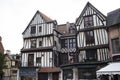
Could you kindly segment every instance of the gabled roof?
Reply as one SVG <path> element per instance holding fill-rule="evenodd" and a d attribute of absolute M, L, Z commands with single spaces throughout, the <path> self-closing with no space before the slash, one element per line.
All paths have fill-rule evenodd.
<path fill-rule="evenodd" d="M 21 55 L 15 54 L 10 54 L 6 53 L 5 56 L 8 57 L 9 60 L 14 61 L 12 60 L 17 60 L 17 58 L 16 57 Z"/>
<path fill-rule="evenodd" d="M 46 21 L 44 22 L 49 22 L 53 21 L 53 20 L 41 12 L 39 11 L 36 12 L 39 13 L 41 17 Z"/>
<path fill-rule="evenodd" d="M 82 19 L 80 18 L 84 16 L 83 15 L 89 7 L 94 11 L 101 17 L 102 17 L 103 21 L 106 20 L 106 16 L 104 15 L 97 9 L 89 2 L 88 1 L 85 7 L 79 17 L 79 18 L 76 19 L 76 23 L 79 19 Z"/>
<path fill-rule="evenodd" d="M 75 26 L 75 24 L 73 23 L 69 23 L 69 26 L 67 26 L 67 23 L 65 24 L 58 25 L 57 30 L 61 33 L 65 34 L 67 31 L 67 27 L 70 28 L 76 29 Z"/>
<path fill-rule="evenodd" d="M 27 29 L 32 21 L 33 19 L 34 21 L 34 17 L 35 18 L 37 14 L 41 14 L 40 15 L 45 22 L 48 23 L 46 22 L 51 22 L 55 20 L 53 20 L 41 12 L 39 11 L 37 11 L 31 20 L 27 27 L 22 34 L 24 34 L 24 33 Z"/>

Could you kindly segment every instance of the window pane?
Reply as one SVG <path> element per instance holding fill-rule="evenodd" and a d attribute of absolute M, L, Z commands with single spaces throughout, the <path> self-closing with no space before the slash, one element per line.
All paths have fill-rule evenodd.
<path fill-rule="evenodd" d="M 42 45 L 42 41 L 39 41 L 39 47 L 43 46 Z"/>
<path fill-rule="evenodd" d="M 41 63 L 41 57 L 37 57 L 36 59 L 36 63 Z"/>
<path fill-rule="evenodd" d="M 88 21 L 89 19 L 89 17 L 85 17 L 85 21 Z"/>
<path fill-rule="evenodd" d="M 86 44 L 91 44 L 95 43 L 94 36 L 94 35 L 93 31 L 87 31 L 89 32 L 85 32 L 86 42 Z"/>
<path fill-rule="evenodd" d="M 73 42 L 76 42 L 76 39 L 73 39 Z"/>
<path fill-rule="evenodd" d="M 39 27 L 39 32 L 41 32 L 42 31 L 42 27 L 40 25 Z"/>
<path fill-rule="evenodd" d="M 73 78 L 73 73 L 72 69 L 67 69 L 63 71 L 63 77 L 64 79 L 62 80 L 72 80 Z"/>
<path fill-rule="evenodd" d="M 71 48 L 75 48 L 76 46 L 76 39 L 75 38 L 71 38 L 70 40 L 69 38 L 69 47 Z"/>
<path fill-rule="evenodd" d="M 12 74 L 16 74 L 17 72 L 17 70 L 12 70 Z"/>
<path fill-rule="evenodd" d="M 86 16 L 84 19 L 84 26 L 86 27 L 93 26 L 93 16 Z"/>
<path fill-rule="evenodd" d="M 96 72 L 95 74 L 96 70 L 94 69 L 78 69 L 79 80 L 80 79 L 92 79 L 90 80 L 95 79 L 96 79 Z"/>
<path fill-rule="evenodd" d="M 69 44 L 69 48 L 73 48 L 72 44 Z"/>
<path fill-rule="evenodd" d="M 36 48 L 36 40 L 31 40 L 31 48 Z"/>
<path fill-rule="evenodd" d="M 76 47 L 76 43 L 74 43 L 73 46 L 74 49 Z"/>
<path fill-rule="evenodd" d="M 35 34 L 36 32 L 36 26 L 32 26 L 34 27 L 31 27 L 31 34 Z"/>
<path fill-rule="evenodd" d="M 66 53 L 62 53 L 64 54 L 60 54 L 60 63 L 63 64 L 67 64 L 68 62 L 68 54 Z"/>
<path fill-rule="evenodd" d="M 75 29 L 71 28 L 69 28 L 69 33 L 75 33 Z"/>
<path fill-rule="evenodd" d="M 61 47 L 63 48 L 67 48 L 68 46 L 68 44 L 67 39 L 62 39 L 61 42 Z"/>
<path fill-rule="evenodd" d="M 97 50 L 95 49 L 91 50 L 87 50 L 86 53 L 86 61 L 96 61 L 97 59 Z"/>

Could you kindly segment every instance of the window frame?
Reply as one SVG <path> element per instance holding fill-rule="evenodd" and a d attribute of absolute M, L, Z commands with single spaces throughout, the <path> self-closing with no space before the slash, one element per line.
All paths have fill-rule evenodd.
<path fill-rule="evenodd" d="M 88 15 L 90 16 L 84 16 L 84 27 L 87 28 L 93 26 L 94 26 L 93 19 L 93 15 Z M 88 25 L 88 23 L 89 23 L 89 24 Z"/>
<path fill-rule="evenodd" d="M 39 32 L 42 32 L 42 26 L 39 26 Z"/>
<path fill-rule="evenodd" d="M 87 31 L 85 32 L 86 44 L 94 44 L 95 42 L 94 36 L 94 32 L 92 31 Z"/>
<path fill-rule="evenodd" d="M 43 42 L 41 41 L 39 41 L 39 47 L 42 47 Z"/>
<path fill-rule="evenodd" d="M 69 48 L 75 48 L 76 46 L 76 39 L 74 38 L 70 38 L 69 41 Z"/>
<path fill-rule="evenodd" d="M 111 44 L 112 44 L 112 52 L 113 54 L 120 53 L 120 41 L 119 38 L 113 38 L 113 39 L 111 39 Z M 115 42 L 113 42 L 114 40 L 118 40 L 118 43 L 115 44 Z M 113 45 L 114 44 L 114 45 Z"/>
<path fill-rule="evenodd" d="M 92 49 L 90 50 L 86 50 L 86 61 L 97 61 L 97 50 L 96 49 Z"/>
<path fill-rule="evenodd" d="M 37 43 L 36 40 L 31 40 L 31 48 L 36 48 L 37 47 Z"/>
<path fill-rule="evenodd" d="M 61 39 L 61 44 L 62 42 L 61 47 L 64 48 L 68 48 L 68 39 Z"/>
<path fill-rule="evenodd" d="M 41 57 L 36 57 L 36 62 L 37 64 L 41 64 L 42 60 L 41 62 Z"/>
<path fill-rule="evenodd" d="M 16 70 L 11 70 L 12 74 L 17 74 L 18 71 Z"/>
<path fill-rule="evenodd" d="M 65 69 L 67 70 L 63 70 L 63 80 L 69 80 L 67 79 L 72 80 L 73 80 L 73 70 L 71 69 Z"/>
<path fill-rule="evenodd" d="M 78 79 L 89 79 L 87 78 L 91 79 L 89 80 L 96 79 L 96 70 L 91 68 L 85 69 L 80 69 L 79 67 L 78 72 L 78 77 L 79 75 Z"/>

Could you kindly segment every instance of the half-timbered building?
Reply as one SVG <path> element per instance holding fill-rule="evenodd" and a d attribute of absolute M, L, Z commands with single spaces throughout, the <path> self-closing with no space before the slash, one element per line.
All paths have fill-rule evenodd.
<path fill-rule="evenodd" d="M 21 50 L 21 66 L 19 72 L 19 73 L 21 80 L 79 80 L 92 79 L 96 79 L 96 70 L 97 70 L 106 65 L 110 58 L 108 52 L 109 52 L 108 47 L 108 37 L 106 23 L 106 16 L 104 15 L 91 4 L 88 2 L 80 15 L 76 20 L 75 23 L 69 23 L 57 25 L 57 21 L 51 19 L 42 13 L 38 11 L 36 13 L 32 19 L 23 33 L 23 47 Z"/>
<path fill-rule="evenodd" d="M 22 80 L 47 80 L 53 78 L 52 80 L 57 80 L 58 77 L 59 79 L 59 73 L 60 69 L 54 66 L 57 66 L 53 63 L 55 63 L 54 60 L 53 55 L 54 57 L 54 50 L 53 52 L 54 44 L 55 44 L 54 41 L 53 30 L 56 26 L 57 25 L 56 21 L 51 19 L 39 11 L 38 10 L 30 22 L 25 30 L 24 29 L 23 36 L 23 48 L 21 50 L 21 65 L 19 74 L 21 79 Z"/>
<path fill-rule="evenodd" d="M 101 67 L 105 65 L 106 65 L 107 61 L 109 60 L 109 56 L 108 51 L 109 53 L 108 46 L 108 37 L 106 23 L 106 16 L 104 15 L 98 10 L 90 3 L 88 2 L 80 15 L 77 19 L 75 23 L 76 29 L 77 27 L 77 32 L 76 36 L 77 40 L 77 46 L 76 46 L 78 50 L 76 53 L 77 53 L 77 55 L 76 59 L 78 59 L 76 63 L 63 65 L 61 67 L 63 74 L 63 80 L 68 80 L 66 79 L 75 80 L 92 79 L 96 79 L 96 70 L 97 70 Z"/>

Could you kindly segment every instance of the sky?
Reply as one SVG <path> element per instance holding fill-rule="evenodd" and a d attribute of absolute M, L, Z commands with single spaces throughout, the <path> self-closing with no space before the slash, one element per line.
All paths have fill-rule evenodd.
<path fill-rule="evenodd" d="M 25 29 L 29 23 L 36 12 L 38 10 L 43 13 L 49 17 L 54 20 L 57 20 L 58 24 L 65 24 L 67 22 L 75 22 L 76 18 L 79 17 L 80 14 L 88 1 L 95 7 L 105 15 L 107 16 L 107 13 L 116 9 L 120 8 L 120 0 L 0 0 L 0 35 L 2 38 L 2 42 L 5 50 L 10 50 L 12 54 L 19 54 L 20 52 L 20 48 L 21 50 L 23 46 L 23 42 L 22 33 Z"/>

